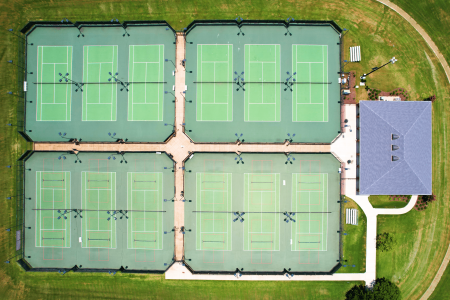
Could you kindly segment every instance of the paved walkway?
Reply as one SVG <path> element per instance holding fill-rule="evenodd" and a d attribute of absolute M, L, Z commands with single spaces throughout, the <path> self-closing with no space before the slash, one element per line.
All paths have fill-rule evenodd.
<path fill-rule="evenodd" d="M 439 282 L 442 276 L 445 271 L 448 264 L 450 260 L 450 243 L 446 254 L 437 273 L 429 287 L 426 292 L 422 295 L 421 300 L 426 300 L 431 296 Z"/>

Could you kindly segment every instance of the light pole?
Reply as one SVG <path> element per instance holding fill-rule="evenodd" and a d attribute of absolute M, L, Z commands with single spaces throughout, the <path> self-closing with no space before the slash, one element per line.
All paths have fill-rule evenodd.
<path fill-rule="evenodd" d="M 28 43 L 25 38 L 22 37 L 14 33 L 13 29 L 8 29 L 8 31 L 17 37 L 21 39 L 28 45 L 33 45 L 33 43 Z"/>
<path fill-rule="evenodd" d="M 394 56 L 393 58 L 392 58 L 386 63 L 379 67 L 376 67 L 372 68 L 372 71 L 360 77 L 361 79 L 365 79 L 365 77 L 378 70 L 391 63 L 391 64 L 395 64 L 393 63 L 397 62 L 397 58 L 396 60 Z"/>
<path fill-rule="evenodd" d="M 14 64 L 12 60 L 8 60 L 8 64 L 9 63 L 24 70 L 27 74 L 33 74 L 33 72 L 29 72 L 23 67 L 16 64 Z"/>

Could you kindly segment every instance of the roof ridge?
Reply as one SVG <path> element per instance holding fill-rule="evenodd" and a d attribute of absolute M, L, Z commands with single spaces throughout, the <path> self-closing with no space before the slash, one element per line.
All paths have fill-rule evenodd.
<path fill-rule="evenodd" d="M 416 179 L 417 177 L 423 186 L 425 190 L 428 190 L 427 186 L 425 185 L 421 179 L 414 170 L 409 164 L 407 160 L 405 160 L 405 161 L 408 166 L 412 171 L 416 177 Z"/>
<path fill-rule="evenodd" d="M 394 169 L 403 163 L 404 160 L 401 160 L 403 161 L 399 163 L 395 166 L 391 168 L 387 171 L 369 186 L 364 190 L 366 190 L 370 188 L 372 186 L 382 178 L 389 173 Z"/>
<path fill-rule="evenodd" d="M 414 122 L 410 127 L 408 130 L 404 135 L 405 138 L 406 136 L 415 124 L 426 110 L 426 108 L 430 105 L 426 106 L 418 116 Z"/>
<path fill-rule="evenodd" d="M 367 108 L 371 111 L 378 117 L 382 120 L 392 128 L 398 132 L 400 133 L 401 131 L 397 129 L 391 124 L 378 114 L 369 107 L 371 106 L 366 105 Z"/>

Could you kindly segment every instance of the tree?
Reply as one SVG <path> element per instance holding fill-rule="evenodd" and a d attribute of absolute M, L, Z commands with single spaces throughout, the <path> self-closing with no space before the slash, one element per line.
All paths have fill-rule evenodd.
<path fill-rule="evenodd" d="M 386 278 L 382 277 L 375 280 L 375 285 L 374 283 L 373 289 L 367 289 L 363 284 L 358 285 L 354 285 L 346 294 L 346 300 L 399 300 L 401 296 L 401 293 L 399 289 L 396 285 Z"/>
<path fill-rule="evenodd" d="M 373 297 L 373 293 L 369 290 L 362 284 L 358 285 L 354 285 L 350 290 L 346 292 L 346 300 L 370 300 L 374 299 Z"/>
<path fill-rule="evenodd" d="M 422 195 L 421 198 L 424 203 L 428 204 L 430 202 L 435 200 L 435 196 L 433 195 Z"/>
<path fill-rule="evenodd" d="M 383 277 L 377 279 L 373 288 L 373 290 L 374 300 L 396 300 L 400 299 L 401 295 L 400 289 L 393 283 L 389 280 Z"/>
<path fill-rule="evenodd" d="M 396 242 L 393 235 L 389 233 L 385 232 L 378 235 L 377 234 L 376 243 L 376 247 L 377 249 L 382 251 L 383 252 L 387 252 L 393 249 L 393 245 L 394 246 Z"/>

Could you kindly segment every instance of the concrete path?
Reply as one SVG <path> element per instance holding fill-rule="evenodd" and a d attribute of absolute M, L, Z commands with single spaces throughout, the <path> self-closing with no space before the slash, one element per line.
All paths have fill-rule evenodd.
<path fill-rule="evenodd" d="M 405 207 L 396 209 L 377 209 L 373 208 L 368 199 L 368 196 L 366 195 L 347 194 L 347 196 L 355 201 L 360 207 L 363 210 L 367 220 L 366 247 L 366 269 L 364 281 L 366 282 L 366 285 L 371 286 L 376 278 L 376 247 L 377 225 L 377 216 L 382 214 L 391 215 L 398 215 L 403 214 L 409 212 L 413 208 L 416 203 L 418 196 L 416 195 L 412 196 L 410 201 Z"/>
<path fill-rule="evenodd" d="M 441 53 L 436 45 L 430 37 L 422 27 L 411 17 L 405 11 L 395 4 L 390 1 L 386 0 L 376 0 L 379 2 L 387 6 L 398 13 L 400 15 L 412 25 L 424 39 L 439 60 L 443 68 L 449 82 L 450 84 L 450 68 L 447 62 L 444 57 Z"/>
<path fill-rule="evenodd" d="M 446 254 L 437 273 L 429 287 L 426 292 L 422 295 L 421 300 L 426 300 L 431 296 L 439 282 L 442 276 L 445 271 L 448 264 L 450 260 L 450 243 Z"/>

